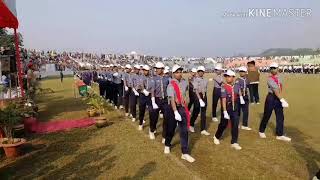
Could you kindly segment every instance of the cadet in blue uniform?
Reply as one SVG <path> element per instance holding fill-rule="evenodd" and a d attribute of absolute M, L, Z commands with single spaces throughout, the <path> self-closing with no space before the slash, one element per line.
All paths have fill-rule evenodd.
<path fill-rule="evenodd" d="M 193 82 L 193 87 L 195 95 L 194 100 L 194 107 L 192 112 L 190 124 L 190 129 L 189 127 L 190 132 L 195 132 L 194 127 L 195 121 L 197 118 L 199 114 L 200 111 L 201 113 L 201 134 L 204 135 L 208 136 L 211 134 L 206 131 L 207 127 L 206 126 L 206 119 L 207 99 L 207 94 L 208 80 L 204 79 L 205 66 L 199 66 L 197 70 L 198 75 L 199 76 L 195 78 Z"/>
<path fill-rule="evenodd" d="M 125 67 L 125 71 L 123 79 L 124 79 L 124 100 L 125 112 L 125 116 L 129 117 L 129 112 L 130 96 L 132 88 L 132 82 L 130 80 L 131 73 L 132 69 L 131 65 L 127 64 Z"/>
<path fill-rule="evenodd" d="M 139 130 L 142 130 L 143 128 L 144 119 L 145 113 L 146 108 L 148 107 L 150 113 L 152 108 L 151 101 L 151 96 L 150 92 L 152 91 L 153 85 L 153 80 L 150 76 L 149 74 L 150 68 L 148 65 L 144 65 L 142 69 L 143 69 L 143 72 L 145 74 L 141 76 L 140 81 L 141 86 L 139 104 Z M 151 119 L 150 116 L 148 117 Z M 151 120 L 149 121 L 151 122 Z"/>
<path fill-rule="evenodd" d="M 154 139 L 155 138 L 154 134 L 158 120 L 159 116 L 159 111 L 161 110 L 162 111 L 164 116 L 163 121 L 163 125 L 162 138 L 163 136 L 162 142 L 164 143 L 166 131 L 166 125 L 168 117 L 167 111 L 169 107 L 166 89 L 169 83 L 169 78 L 165 77 L 164 76 L 164 64 L 160 62 L 159 62 L 155 64 L 156 70 L 156 74 L 153 78 L 154 85 L 153 90 L 151 93 L 152 111 L 150 115 L 151 115 L 150 131 L 149 133 L 150 139 Z"/>
<path fill-rule="evenodd" d="M 238 104 L 240 91 L 240 87 L 239 84 L 235 84 L 234 82 L 235 78 L 235 74 L 232 70 L 228 70 L 225 74 L 225 79 L 226 83 L 222 86 L 221 91 L 222 107 L 223 113 L 221 116 L 221 120 L 218 127 L 217 131 L 214 137 L 214 144 L 219 145 L 220 143 L 219 139 L 222 137 L 224 131 L 227 127 L 229 121 L 230 119 L 231 125 L 231 133 L 232 137 L 231 142 L 231 147 L 237 150 L 241 150 L 242 149 L 238 143 L 238 127 L 239 123 L 238 108 Z"/>
<path fill-rule="evenodd" d="M 216 111 L 217 113 L 217 107 L 219 99 L 220 101 L 221 95 L 221 87 L 223 83 L 222 70 L 222 66 L 220 64 L 215 67 L 216 76 L 213 79 L 214 85 L 212 99 L 212 121 L 214 122 L 218 122 L 217 116 Z"/>
<path fill-rule="evenodd" d="M 240 77 L 238 79 L 237 77 L 236 83 L 238 83 L 240 87 L 241 91 L 240 92 L 239 111 L 239 118 L 242 112 L 243 117 L 241 129 L 246 130 L 250 130 L 252 129 L 248 127 L 249 109 L 249 103 L 248 88 L 249 82 L 246 76 L 247 72 L 247 68 L 245 67 L 240 67 L 239 69 L 239 73 Z"/>
<path fill-rule="evenodd" d="M 122 82 L 121 78 L 122 78 L 120 73 L 119 72 L 118 68 L 120 67 L 116 66 L 115 66 L 113 70 L 113 89 L 114 89 L 112 94 L 113 98 L 114 106 L 115 104 L 115 109 L 118 109 L 119 108 L 121 103 L 122 103 L 122 101 L 120 102 L 119 98 L 123 96 L 120 96 L 121 91 L 122 93 L 122 88 L 121 84 Z"/>
<path fill-rule="evenodd" d="M 276 139 L 279 140 L 290 142 L 291 138 L 284 136 L 284 117 L 283 108 L 289 107 L 289 106 L 287 102 L 282 96 L 282 92 L 283 88 L 282 86 L 282 82 L 279 78 L 278 73 L 278 64 L 273 62 L 270 66 L 270 68 L 271 76 L 267 78 L 268 90 L 268 94 L 266 98 L 263 117 L 260 124 L 259 132 L 259 136 L 262 138 L 266 138 L 265 131 L 268 122 L 274 109 L 276 116 Z"/>
<path fill-rule="evenodd" d="M 178 65 L 174 65 L 172 69 L 173 78 L 167 88 L 167 93 L 170 100 L 170 106 L 168 113 L 170 114 L 170 118 L 168 120 L 167 132 L 165 142 L 165 146 L 164 153 L 169 154 L 170 152 L 171 142 L 174 135 L 177 124 L 179 125 L 180 139 L 182 154 L 181 158 L 191 163 L 195 161 L 195 159 L 189 155 L 188 138 L 188 127 L 187 113 L 189 113 L 185 99 L 186 99 L 186 94 L 188 87 L 188 82 L 182 79 L 182 67 Z"/>
<path fill-rule="evenodd" d="M 190 110 L 193 105 L 193 104 L 195 100 L 195 96 L 196 96 L 194 92 L 193 83 L 193 82 L 197 75 L 197 70 L 196 68 L 192 68 L 190 75 L 189 79 L 188 77 L 189 87 L 189 98 L 188 109 Z"/>
<path fill-rule="evenodd" d="M 139 91 L 138 93 L 139 87 L 139 76 L 140 66 L 135 64 L 133 72 L 130 75 L 129 81 L 132 83 L 132 88 L 130 96 L 130 112 L 132 116 L 132 122 L 135 122 L 136 120 L 136 110 L 137 100 L 139 96 Z"/>

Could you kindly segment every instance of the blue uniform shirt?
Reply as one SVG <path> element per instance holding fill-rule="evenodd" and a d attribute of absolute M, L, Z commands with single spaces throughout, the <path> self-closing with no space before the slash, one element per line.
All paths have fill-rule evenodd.
<path fill-rule="evenodd" d="M 228 86 L 227 84 L 225 85 L 224 84 L 221 88 L 221 98 L 226 98 L 226 104 L 228 105 L 232 103 L 232 91 L 230 92 L 226 90 L 225 86 Z M 235 102 L 238 101 L 239 94 L 240 90 L 240 85 L 237 83 L 236 82 L 233 86 L 234 97 L 233 97 Z"/>
<path fill-rule="evenodd" d="M 223 79 L 222 75 L 217 75 L 213 78 L 214 84 L 214 88 L 221 88 L 221 87 L 223 83 Z"/>
<path fill-rule="evenodd" d="M 153 78 L 154 84 L 153 91 L 154 89 L 154 96 L 160 98 L 166 98 L 167 96 L 167 92 L 166 90 L 169 83 L 170 78 L 168 77 L 164 77 L 157 75 L 156 74 Z"/>
<path fill-rule="evenodd" d="M 183 99 L 186 99 L 186 93 L 188 89 L 188 82 L 186 80 L 182 79 L 179 81 L 176 79 L 171 79 L 174 81 L 178 84 L 180 91 L 181 95 L 182 93 Z M 167 93 L 168 97 L 172 97 L 176 99 L 174 100 L 177 100 L 177 95 L 174 89 L 174 88 L 170 82 L 167 88 Z"/>
<path fill-rule="evenodd" d="M 249 82 L 247 78 L 243 77 L 240 77 L 236 79 L 235 83 L 238 84 L 239 84 L 241 91 L 243 96 L 248 96 L 248 88 Z"/>

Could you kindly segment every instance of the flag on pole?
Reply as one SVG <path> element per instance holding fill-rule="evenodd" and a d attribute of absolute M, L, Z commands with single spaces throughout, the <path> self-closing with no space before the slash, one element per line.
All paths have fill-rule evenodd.
<path fill-rule="evenodd" d="M 19 24 L 18 22 L 16 8 L 16 0 L 0 0 L 0 28 L 12 28 L 17 29 Z"/>

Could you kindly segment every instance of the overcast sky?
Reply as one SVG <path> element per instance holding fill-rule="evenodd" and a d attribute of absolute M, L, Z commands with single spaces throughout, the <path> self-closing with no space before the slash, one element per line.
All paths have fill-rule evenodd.
<path fill-rule="evenodd" d="M 240 53 L 251 54 L 259 53 L 269 48 L 297 48 L 304 47 L 313 48 L 320 47 L 320 0 L 240 0 L 236 1 L 232 0 L 215 1 L 211 0 L 92 0 L 17 0 L 17 7 L 18 16 L 20 23 L 20 31 L 24 37 L 24 43 L 26 48 L 87 51 L 113 53 L 127 53 L 131 51 L 152 55 L 171 56 L 232 56 Z M 247 12 L 252 8 L 312 8 L 311 17 L 252 17 L 248 18 L 224 17 L 225 12 Z"/>

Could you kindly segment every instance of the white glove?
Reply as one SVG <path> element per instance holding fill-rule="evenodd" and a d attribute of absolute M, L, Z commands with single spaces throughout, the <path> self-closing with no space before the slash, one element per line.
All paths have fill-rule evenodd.
<path fill-rule="evenodd" d="M 145 96 L 149 96 L 150 92 L 144 89 L 143 92 Z"/>
<path fill-rule="evenodd" d="M 126 85 L 125 87 L 125 91 L 128 91 L 129 89 Z"/>
<path fill-rule="evenodd" d="M 117 72 L 112 75 L 115 76 L 115 77 L 119 75 Z"/>
<path fill-rule="evenodd" d="M 240 104 L 243 104 L 241 105 L 245 104 L 245 100 L 244 100 L 243 96 L 240 96 Z"/>
<path fill-rule="evenodd" d="M 286 108 L 290 106 L 289 105 L 285 99 L 283 98 L 280 100 L 282 104 L 282 107 Z"/>
<path fill-rule="evenodd" d="M 159 108 L 155 101 L 155 97 L 153 97 L 151 98 L 152 102 L 152 105 L 153 109 L 158 109 Z"/>
<path fill-rule="evenodd" d="M 230 117 L 227 111 L 223 111 L 224 117 L 225 119 L 229 120 L 230 118 Z"/>
<path fill-rule="evenodd" d="M 178 111 L 176 111 L 178 110 L 174 111 L 174 115 L 176 120 L 178 121 L 182 121 L 182 118 Z"/>
<path fill-rule="evenodd" d="M 132 89 L 135 95 L 135 96 L 139 96 L 139 94 L 134 88 Z"/>
<path fill-rule="evenodd" d="M 201 99 L 199 99 L 200 107 L 205 107 L 205 102 Z"/>

